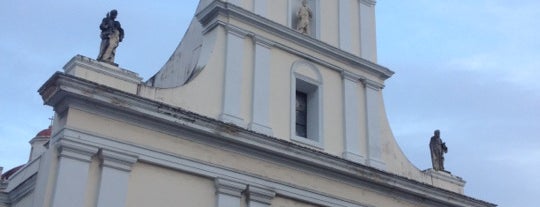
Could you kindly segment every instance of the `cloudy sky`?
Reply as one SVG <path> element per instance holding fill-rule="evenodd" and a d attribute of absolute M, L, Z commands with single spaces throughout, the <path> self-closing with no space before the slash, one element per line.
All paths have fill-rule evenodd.
<path fill-rule="evenodd" d="M 384 91 L 386 108 L 394 134 L 406 155 L 421 170 L 431 166 L 427 144 L 434 129 L 440 129 L 442 137 L 449 147 L 445 165 L 448 170 L 468 181 L 465 190 L 467 195 L 504 206 L 537 207 L 537 197 L 540 193 L 540 111 L 540 2 L 535 0 L 508 1 L 500 0 L 453 1 L 433 0 L 398 1 L 379 0 L 377 5 L 378 62 L 397 73 L 387 81 Z M 45 106 L 36 90 L 56 71 L 61 71 L 64 64 L 77 53 L 91 57 L 97 56 L 100 39 L 98 25 L 107 11 L 114 8 L 119 10 L 119 20 L 126 31 L 126 37 L 117 51 L 117 62 L 123 67 L 137 72 L 146 79 L 153 75 L 168 58 L 179 42 L 194 13 L 197 1 L 160 0 L 149 3 L 145 1 L 70 1 L 66 0 L 48 1 L 28 1 L 0 0 L 0 81 L 3 85 L 0 89 L 0 166 L 5 167 L 4 171 L 27 161 L 30 148 L 28 142 L 35 134 L 49 125 L 53 113 L 51 107 Z"/>

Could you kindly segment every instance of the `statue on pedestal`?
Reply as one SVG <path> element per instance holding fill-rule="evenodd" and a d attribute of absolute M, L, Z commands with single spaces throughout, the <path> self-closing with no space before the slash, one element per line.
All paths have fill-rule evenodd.
<path fill-rule="evenodd" d="M 118 14 L 117 10 L 111 10 L 101 22 L 100 27 L 101 31 L 102 31 L 100 36 L 102 40 L 101 42 L 99 56 L 98 54 L 97 60 L 100 61 L 115 65 L 114 61 L 115 55 L 115 51 L 119 44 L 124 38 L 124 31 L 121 27 L 120 23 L 115 20 Z"/>
<path fill-rule="evenodd" d="M 445 171 L 444 168 L 444 153 L 445 153 L 449 152 L 445 144 L 440 137 L 440 133 L 439 129 L 434 131 L 434 136 L 431 137 L 430 144 L 429 143 L 431 153 L 432 163 L 433 169 L 437 171 Z"/>
<path fill-rule="evenodd" d="M 302 5 L 297 12 L 297 31 L 303 34 L 310 35 L 311 31 L 311 27 L 310 27 L 312 16 L 312 12 L 308 5 L 306 0 L 302 0 Z"/>

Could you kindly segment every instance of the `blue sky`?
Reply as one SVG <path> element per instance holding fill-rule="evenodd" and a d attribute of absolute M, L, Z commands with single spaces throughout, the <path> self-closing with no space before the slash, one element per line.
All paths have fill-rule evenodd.
<path fill-rule="evenodd" d="M 504 206 L 537 207 L 536 197 L 540 194 L 540 138 L 536 130 L 540 129 L 540 81 L 540 1 L 531 0 L 513 1 L 494 0 L 454 1 L 433 0 L 397 1 L 380 0 L 377 4 L 378 63 L 396 71 L 395 75 L 387 81 L 384 91 L 386 109 L 394 135 L 406 155 L 420 170 L 431 167 L 427 143 L 434 129 L 440 129 L 442 138 L 449 147 L 445 165 L 448 170 L 468 181 L 465 190 L 468 195 Z M 27 161 L 30 148 L 28 142 L 35 134 L 49 125 L 52 109 L 44 105 L 36 90 L 56 71 L 61 71 L 64 64 L 76 54 L 96 57 L 99 45 L 99 23 L 107 11 L 114 8 L 119 10 L 118 18 L 126 32 L 126 37 L 118 49 L 116 61 L 123 67 L 137 72 L 146 79 L 152 76 L 170 56 L 182 37 L 193 15 L 197 1 L 155 1 L 151 3 L 144 1 L 26 1 L 0 0 L 0 73 L 0 82 L 4 83 L 0 90 L 0 165 L 8 169 Z"/>

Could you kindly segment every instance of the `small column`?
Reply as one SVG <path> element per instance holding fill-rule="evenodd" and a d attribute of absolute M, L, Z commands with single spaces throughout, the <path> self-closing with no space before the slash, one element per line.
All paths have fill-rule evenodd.
<path fill-rule="evenodd" d="M 271 136 L 272 134 L 272 130 L 269 126 L 269 113 L 270 83 L 269 79 L 270 75 L 270 59 L 271 53 L 270 49 L 271 45 L 270 42 L 259 37 L 254 37 L 255 45 L 254 65 L 253 82 L 252 107 L 252 122 L 249 124 L 249 128 L 254 131 Z"/>
<path fill-rule="evenodd" d="M 222 113 L 220 116 L 220 120 L 224 122 L 232 123 L 236 125 L 245 127 L 244 120 L 241 116 L 241 100 L 243 75 L 242 71 L 244 51 L 244 41 L 245 33 L 236 28 L 231 27 L 227 27 L 227 37 L 226 56 L 224 72 L 223 97 L 223 102 Z"/>
<path fill-rule="evenodd" d="M 269 189 L 261 188 L 262 187 L 249 186 L 247 191 L 248 207 L 270 207 L 272 199 L 274 198 L 276 194 L 273 190 Z"/>
<path fill-rule="evenodd" d="M 359 0 L 360 14 L 359 12 L 360 18 L 360 45 L 361 51 L 360 56 L 365 59 L 375 62 L 377 61 L 376 52 L 377 54 L 376 43 L 375 10 L 375 0 Z"/>
<path fill-rule="evenodd" d="M 343 101 L 344 105 L 343 109 L 344 117 L 344 127 L 345 137 L 343 157 L 347 159 L 355 162 L 365 164 L 365 158 L 361 155 L 360 142 L 361 137 L 359 128 L 360 124 L 360 112 L 359 114 L 360 99 L 359 94 L 357 90 L 361 90 L 360 82 L 360 78 L 349 72 L 343 70 L 342 74 L 343 82 Z"/>
<path fill-rule="evenodd" d="M 241 183 L 221 178 L 216 178 L 215 181 L 216 193 L 216 197 L 217 207 L 241 207 L 241 202 L 242 192 L 246 189 L 246 185 Z"/>
<path fill-rule="evenodd" d="M 89 172 L 89 166 L 93 155 L 94 155 L 98 152 L 98 148 L 75 142 L 66 140 L 61 140 L 56 143 L 59 158 L 58 165 L 56 182 L 52 204 L 51 206 L 60 207 L 65 207 L 80 206 L 84 204 L 85 200 L 87 183 Z"/>
<path fill-rule="evenodd" d="M 352 39 L 351 34 L 351 7 L 350 9 L 351 4 L 351 0 L 339 0 L 339 40 L 340 48 L 348 52 L 352 52 L 352 47 L 351 43 L 350 43 Z"/>
<path fill-rule="evenodd" d="M 385 169 L 385 164 L 382 160 L 381 128 L 381 119 L 380 121 L 382 103 L 381 100 L 381 95 L 380 91 L 383 87 L 379 84 L 368 80 L 364 80 L 365 87 L 366 93 L 366 108 L 367 134 L 368 158 L 367 163 L 368 165 L 382 170 Z"/>
<path fill-rule="evenodd" d="M 128 183 L 132 165 L 138 160 L 136 156 L 104 149 L 100 152 L 100 157 L 102 160 L 101 178 L 99 188 L 97 205 L 98 207 L 119 206 L 124 206 L 128 188 Z"/>

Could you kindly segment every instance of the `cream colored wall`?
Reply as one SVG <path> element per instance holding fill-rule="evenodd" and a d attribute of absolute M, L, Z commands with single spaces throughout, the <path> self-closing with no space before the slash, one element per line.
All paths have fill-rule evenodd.
<path fill-rule="evenodd" d="M 337 196 L 345 199 L 367 204 L 370 206 L 402 206 L 404 207 L 423 206 L 418 203 L 404 203 L 400 199 L 394 198 L 389 194 L 374 191 L 367 187 L 354 186 L 348 183 L 344 183 L 333 180 L 331 177 L 322 177 L 310 172 L 302 171 L 281 165 L 282 164 L 252 158 L 243 154 L 223 150 L 206 145 L 187 140 L 182 137 L 176 137 L 142 128 L 119 121 L 108 119 L 82 111 L 74 109 L 70 109 L 70 116 L 68 120 L 68 126 L 76 126 L 80 130 L 125 142 L 160 150 L 166 153 L 181 155 L 187 158 L 233 169 L 237 171 L 256 175 L 273 180 L 277 180 L 292 185 L 301 186 L 324 193 Z M 156 172 L 152 166 L 144 165 L 134 167 L 131 181 L 136 182 L 148 181 L 149 176 Z M 147 187 L 145 191 L 149 189 L 157 189 L 140 183 L 131 185 L 128 196 L 129 203 L 133 202 L 133 190 Z M 164 173 L 163 177 L 169 182 L 175 182 L 173 178 L 181 178 L 183 176 L 170 172 Z M 173 188 L 178 185 L 164 188 L 166 189 L 183 190 Z M 194 183 L 200 182 L 205 183 L 202 179 Z M 153 179 L 158 179 L 162 174 Z M 205 191 L 203 186 L 201 191 Z M 139 178 L 137 174 L 141 175 Z"/>
<path fill-rule="evenodd" d="M 360 17 L 359 6 L 361 0 L 354 0 L 350 1 L 350 11 L 349 11 L 351 16 L 350 20 L 346 26 L 349 26 L 351 35 L 350 44 L 352 48 L 353 54 L 357 55 L 358 57 L 360 54 L 360 25 L 359 21 Z"/>
<path fill-rule="evenodd" d="M 117 89 L 128 93 L 135 94 L 137 90 L 137 84 L 135 83 L 126 81 L 100 73 L 94 71 L 88 70 L 78 66 L 76 66 L 70 71 L 71 75 L 72 75 L 89 80 L 91 80 L 97 83 L 112 87 Z M 104 63 L 100 63 L 98 64 L 102 64 Z"/>
<path fill-rule="evenodd" d="M 267 18 L 272 20 L 283 25 L 288 25 L 288 19 L 287 15 L 288 7 L 288 0 L 267 0 L 269 1 L 268 8 L 266 12 L 267 16 Z"/>
<path fill-rule="evenodd" d="M 271 58 L 272 56 L 270 75 L 270 97 L 269 110 L 270 124 L 273 130 L 274 136 L 281 139 L 289 139 L 291 130 L 290 128 L 291 124 L 290 117 L 290 89 L 291 85 L 290 76 L 291 65 L 296 59 L 283 51 L 276 49 L 272 49 Z"/>
<path fill-rule="evenodd" d="M 221 26 L 204 35 L 216 37 L 216 41 L 209 62 L 199 75 L 187 84 L 181 87 L 166 89 L 159 89 L 141 86 L 139 94 L 144 97 L 182 108 L 190 111 L 217 119 L 222 112 L 224 65 L 225 65 L 226 33 Z M 303 59 L 275 46 L 271 48 L 270 74 L 269 109 L 270 126 L 273 131 L 273 136 L 285 140 L 290 140 L 291 125 L 291 105 L 291 67 L 294 62 Z M 322 93 L 323 99 L 323 127 L 324 151 L 337 156 L 341 156 L 343 152 L 344 137 L 343 126 L 343 81 L 339 72 L 312 61 L 317 66 L 323 77 Z M 395 141 L 382 105 L 381 119 L 382 158 L 386 164 L 386 170 L 403 176 L 423 182 L 433 184 L 439 182 L 434 182 L 410 163 Z M 343 62 L 329 56 L 312 51 L 297 43 L 274 35 L 248 25 L 234 19 L 229 19 L 229 23 L 257 35 L 310 57 L 314 57 L 337 68 L 349 71 L 357 75 L 382 84 L 383 80 L 373 74 L 357 69 Z M 242 70 L 241 115 L 247 125 L 251 120 L 253 78 L 253 40 L 249 37 L 244 37 L 244 55 Z M 321 24 L 325 29 L 321 30 L 321 39 L 333 45 L 338 45 L 338 18 L 337 14 L 338 8 L 337 1 L 320 0 L 321 12 Z M 360 153 L 368 152 L 366 133 L 366 125 L 365 96 L 363 86 L 359 84 L 357 92 L 360 98 L 359 102 L 360 132 Z M 268 17 L 276 21 L 287 23 L 287 15 L 282 12 L 287 11 L 288 1 L 284 0 L 278 0 L 269 4 Z M 350 25 L 358 25 L 357 19 L 358 1 L 352 1 L 351 6 L 353 17 Z M 110 130 L 95 131 L 99 133 L 110 133 L 114 137 L 124 137 L 123 134 L 115 134 L 118 128 L 110 128 L 110 126 L 101 126 Z M 77 127 L 86 126 L 85 120 L 78 120 L 75 115 L 72 126 Z M 443 182 L 435 186 L 451 189 L 456 187 Z M 248 10 L 252 10 L 252 3 L 244 0 L 242 5 L 251 5 Z M 168 148 L 160 142 L 153 143 L 162 147 Z M 357 34 L 359 29 L 351 28 Z M 305 75 L 313 77 L 308 71 Z M 380 94 L 380 103 L 384 103 Z M 148 131 L 139 131 L 143 135 Z M 141 142 L 148 141 L 141 138 Z"/>
<path fill-rule="evenodd" d="M 169 89 L 163 89 L 143 88 L 140 93 L 142 96 L 186 109 L 209 117 L 218 118 L 222 109 L 222 91 L 225 59 L 226 35 L 223 28 L 219 27 L 214 31 L 217 39 L 214 52 L 207 66 L 197 77 L 187 84 L 181 87 Z M 269 111 L 270 126 L 273 131 L 273 136 L 281 139 L 290 140 L 291 124 L 290 115 L 291 67 L 294 62 L 304 58 L 289 53 L 276 47 L 272 47 L 271 52 L 270 70 Z M 320 65 L 316 65 L 323 78 L 323 127 L 324 151 L 337 156 L 341 156 L 343 152 L 344 137 L 343 126 L 343 81 L 339 72 Z M 406 159 L 395 142 L 384 113 L 380 114 L 383 139 L 383 159 L 388 165 L 388 171 L 422 181 L 429 180 Z M 254 53 L 253 42 L 252 38 L 246 37 L 244 41 L 244 60 L 243 64 L 241 100 L 242 108 L 241 115 L 245 123 L 249 123 L 251 119 L 253 76 L 253 57 Z M 325 61 L 336 66 L 376 81 L 381 81 L 371 74 L 355 69 L 350 66 L 321 54 L 308 50 L 295 42 L 284 40 L 258 29 L 249 26 L 235 20 L 230 20 L 231 23 L 240 27 L 269 39 Z M 359 109 L 361 139 L 360 143 L 361 155 L 367 156 L 366 125 L 365 97 L 363 85 L 358 83 L 357 92 L 359 96 Z M 307 72 L 303 75 L 316 79 L 315 75 Z"/>
<path fill-rule="evenodd" d="M 274 132 L 274 136 L 283 139 L 290 140 L 291 125 L 290 112 L 291 94 L 290 96 L 291 87 L 290 83 L 292 66 L 295 61 L 303 60 L 301 57 L 293 56 L 286 52 L 278 49 L 272 49 L 272 55 L 270 78 L 270 94 L 271 98 L 270 107 L 270 122 Z M 342 107 L 343 103 L 342 84 L 341 75 L 337 72 L 326 68 L 320 65 L 316 65 L 323 78 L 322 82 L 323 110 L 322 110 L 324 119 L 323 126 L 324 151 L 339 156 L 343 150 L 343 114 Z M 301 74 L 316 80 L 318 75 L 311 70 L 300 68 L 296 71 Z"/>
<path fill-rule="evenodd" d="M 143 163 L 136 163 L 133 167 L 130 177 L 127 197 L 126 206 L 157 206 L 162 207 L 185 206 L 193 206 L 210 207 L 215 205 L 215 190 L 213 181 L 209 179 L 152 165 Z"/>
<path fill-rule="evenodd" d="M 319 0 L 320 6 L 320 10 L 318 10 L 322 13 L 318 16 L 320 19 L 320 40 L 327 43 L 331 45 L 339 48 L 339 29 L 338 6 L 338 1 Z"/>
<path fill-rule="evenodd" d="M 319 207 L 319 206 L 307 203 L 300 201 L 295 200 L 288 198 L 277 196 L 272 201 L 271 206 L 274 207 Z"/>
<path fill-rule="evenodd" d="M 339 26 L 338 7 L 339 1 L 318 0 L 320 14 L 317 15 L 320 20 L 320 40 L 339 48 Z M 290 25 L 288 16 L 289 6 L 289 0 L 266 0 L 268 4 L 265 17 L 286 26 Z M 352 0 L 350 3 L 350 10 L 351 18 L 346 22 L 347 26 L 351 28 L 351 35 L 352 39 L 351 43 L 353 48 L 354 54 L 358 55 L 360 54 L 359 29 L 359 0 Z M 237 5 L 249 11 L 254 12 L 254 0 L 239 0 L 240 4 Z M 312 8 L 315 16 L 316 9 Z M 295 17 L 294 16 L 290 19 L 294 21 Z"/>
<path fill-rule="evenodd" d="M 254 11 L 253 9 L 254 1 L 258 1 L 256 0 L 240 0 L 242 4 L 241 6 L 245 9 L 253 12 Z M 271 1 L 273 0 L 269 0 Z"/>
<path fill-rule="evenodd" d="M 336 156 L 341 156 L 343 149 L 344 134 L 343 129 L 344 129 L 343 125 L 343 86 L 341 74 L 335 71 L 329 70 L 319 65 L 319 68 L 323 78 L 323 115 L 324 123 L 323 121 L 325 151 Z"/>
<path fill-rule="evenodd" d="M 215 35 L 217 39 L 213 52 L 217 55 L 213 55 L 204 69 L 191 81 L 181 87 L 162 89 L 142 86 L 139 95 L 143 97 L 166 103 L 175 106 L 207 116 L 217 118 L 222 110 L 222 93 L 224 70 L 224 64 L 225 60 L 223 55 L 225 50 L 225 31 L 221 27 L 212 31 L 213 34 L 206 34 L 209 35 Z"/>

